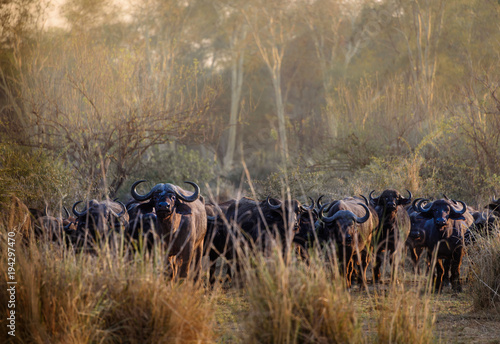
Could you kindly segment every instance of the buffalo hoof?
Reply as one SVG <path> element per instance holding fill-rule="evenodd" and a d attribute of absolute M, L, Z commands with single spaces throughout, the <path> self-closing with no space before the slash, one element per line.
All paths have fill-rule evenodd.
<path fill-rule="evenodd" d="M 448 278 L 443 278 L 443 279 L 442 283 L 443 287 L 449 287 L 451 286 L 450 279 Z"/>

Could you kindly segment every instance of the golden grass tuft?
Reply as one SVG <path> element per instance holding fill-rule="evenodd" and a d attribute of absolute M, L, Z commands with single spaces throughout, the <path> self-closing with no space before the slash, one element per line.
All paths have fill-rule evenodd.
<path fill-rule="evenodd" d="M 394 284 L 388 294 L 380 295 L 376 295 L 375 300 L 377 331 L 377 343 L 415 343 L 420 344 L 433 342 L 435 338 L 433 334 L 435 320 L 432 313 L 429 293 L 421 294 L 418 288 L 413 288 L 409 290 L 405 290 L 404 286 Z"/>
<path fill-rule="evenodd" d="M 478 311 L 482 310 L 493 311 L 500 314 L 500 232 L 496 231 L 492 231 L 490 236 L 484 237 L 478 237 L 477 240 L 468 250 L 470 265 L 469 274 L 470 292 L 473 302 L 474 309 Z"/>
<path fill-rule="evenodd" d="M 87 343 L 91 342 L 108 343 L 184 343 L 188 342 L 205 343 L 214 342 L 213 327 L 214 320 L 211 299 L 206 297 L 202 285 L 191 280 L 175 281 L 167 279 L 164 266 L 160 266 L 157 258 L 140 255 L 125 257 L 108 250 L 100 250 L 95 254 L 77 253 L 60 245 L 32 243 L 27 246 L 16 243 L 16 337 L 7 336 L 6 331 L 2 331 L 0 342 L 53 343 Z M 0 289 L 7 290 L 7 255 L 0 256 Z M 7 293 L 0 293 L 0 314 L 7 314 L 8 297 Z M 6 328 L 6 318 L 2 315 L 0 323 L 1 328 Z M 6 241 L 2 240 L 2 252 L 6 252 Z M 3 239 L 7 233 L 0 228 Z"/>
<path fill-rule="evenodd" d="M 278 248 L 270 257 L 266 258 L 259 254 L 255 254 L 253 264 L 245 267 L 245 290 L 247 294 L 249 305 L 249 314 L 244 320 L 243 343 L 354 343 L 361 342 L 361 328 L 358 322 L 355 309 L 349 294 L 344 288 L 338 275 L 334 276 L 329 269 L 325 268 L 325 263 L 313 254 L 308 265 L 304 262 L 293 260 L 289 266 L 285 263 Z"/>

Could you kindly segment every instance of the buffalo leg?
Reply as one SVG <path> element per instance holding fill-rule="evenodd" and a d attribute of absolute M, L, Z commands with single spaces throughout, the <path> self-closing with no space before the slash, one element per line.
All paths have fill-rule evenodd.
<path fill-rule="evenodd" d="M 185 247 L 181 253 L 175 258 L 179 259 L 180 258 L 182 262 L 181 263 L 179 270 L 179 277 L 182 278 L 186 278 L 188 274 L 191 264 L 191 260 L 192 262 L 194 252 L 193 247 Z"/>
<path fill-rule="evenodd" d="M 455 250 L 454 250 L 451 261 L 450 265 L 451 271 L 451 281 L 452 289 L 455 291 L 460 292 L 462 291 L 462 287 L 460 281 L 460 268 L 463 256 L 463 249 L 464 248 L 460 247 Z"/>
<path fill-rule="evenodd" d="M 433 283 L 435 292 L 440 293 L 441 291 L 444 272 L 443 260 L 441 259 L 437 259 L 435 267 L 436 272 Z"/>
<path fill-rule="evenodd" d="M 365 285 L 367 285 L 367 281 L 366 274 L 370 259 L 370 258 L 366 250 L 364 250 L 359 253 L 360 261 L 359 260 L 360 265 L 360 269 L 359 267 L 360 272 L 358 278 L 358 283 Z"/>
<path fill-rule="evenodd" d="M 381 250 L 376 253 L 376 262 L 374 267 L 373 276 L 373 281 L 377 283 L 380 282 L 381 276 L 381 272 L 380 272 L 382 264 L 383 258 L 382 258 L 384 251 Z"/>
<path fill-rule="evenodd" d="M 354 268 L 354 263 L 352 259 L 350 259 L 347 263 L 345 268 L 345 272 L 346 284 L 347 288 L 351 288 L 352 284 L 352 276 Z"/>
<path fill-rule="evenodd" d="M 443 259 L 443 270 L 444 268 L 443 275 L 443 286 L 449 286 L 451 281 L 450 278 L 450 272 L 451 260 L 447 258 L 448 259 Z"/>
<path fill-rule="evenodd" d="M 195 282 L 198 279 L 201 274 L 202 270 L 203 247 L 203 242 L 198 247 L 194 249 L 194 255 L 193 260 L 192 260 L 190 269 L 193 274 Z"/>

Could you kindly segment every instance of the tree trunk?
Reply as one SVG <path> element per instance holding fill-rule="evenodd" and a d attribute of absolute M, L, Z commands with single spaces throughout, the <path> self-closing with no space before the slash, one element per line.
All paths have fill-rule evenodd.
<path fill-rule="evenodd" d="M 231 41 L 231 47 L 233 50 L 233 57 L 231 75 L 232 75 L 231 82 L 231 103 L 229 125 L 229 136 L 225 155 L 223 159 L 223 169 L 227 171 L 231 169 L 232 167 L 236 145 L 237 124 L 238 120 L 239 108 L 241 96 L 243 79 L 243 74 L 244 50 L 239 51 L 239 57 L 237 52 L 234 51 L 238 43 L 234 34 Z M 240 43 L 246 37 L 246 30 L 244 27 L 241 31 Z"/>

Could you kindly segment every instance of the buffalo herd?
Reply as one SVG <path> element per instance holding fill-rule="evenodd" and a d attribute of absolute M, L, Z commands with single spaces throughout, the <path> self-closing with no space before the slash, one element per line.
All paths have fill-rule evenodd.
<path fill-rule="evenodd" d="M 439 292 L 448 281 L 454 291 L 461 292 L 460 269 L 466 246 L 473 245 L 477 238 L 497 231 L 500 214 L 500 199 L 493 199 L 484 211 L 475 210 L 461 201 L 450 199 L 445 195 L 440 199 L 414 198 L 408 189 L 404 196 L 394 189 L 387 189 L 377 195 L 372 191 L 369 196 L 349 197 L 322 203 L 323 195 L 316 201 L 309 197 L 310 205 L 303 205 L 298 200 L 267 197 L 264 201 L 250 198 L 233 199 L 220 203 L 205 201 L 197 184 L 193 182 L 186 182 L 195 191 L 187 191 L 178 185 L 158 183 L 143 195 L 136 188 L 146 180 L 138 180 L 131 187 L 131 200 L 125 204 L 115 199 L 77 201 L 72 208 L 72 215 L 64 208 L 66 216 L 56 217 L 40 212 L 33 212 L 37 218 L 35 235 L 50 241 L 59 241 L 79 249 L 94 249 L 99 245 L 117 238 L 137 246 L 139 242 L 148 250 L 157 242 L 175 263 L 178 278 L 183 278 L 191 274 L 196 278 L 203 269 L 202 258 L 209 260 L 209 282 L 216 282 L 216 260 L 225 264 L 228 276 L 239 273 L 242 255 L 257 251 L 269 254 L 275 246 L 280 246 L 284 259 L 290 259 L 290 252 L 297 251 L 297 257 L 307 260 L 312 249 L 320 249 L 328 262 L 334 262 L 347 287 L 351 287 L 354 277 L 366 286 L 367 267 L 373 257 L 373 283 L 382 281 L 384 261 L 388 261 L 394 277 L 399 252 L 408 252 L 416 269 L 421 258 L 425 259 L 428 269 L 432 271 L 434 290 Z"/>

